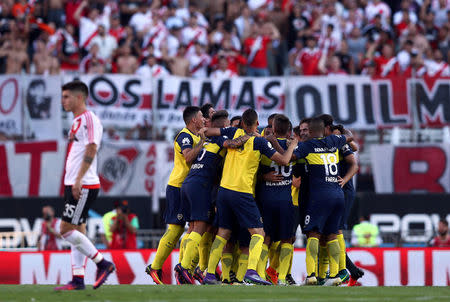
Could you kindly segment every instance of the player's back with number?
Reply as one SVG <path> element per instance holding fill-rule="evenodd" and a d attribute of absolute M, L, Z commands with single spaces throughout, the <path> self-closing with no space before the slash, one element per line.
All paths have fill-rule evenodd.
<path fill-rule="evenodd" d="M 304 157 L 307 163 L 308 167 L 309 185 L 310 193 L 313 194 L 318 191 L 335 191 L 342 192 L 338 182 L 339 170 L 338 166 L 339 162 L 339 149 L 345 144 L 346 140 L 344 136 L 338 136 L 332 135 L 325 138 L 316 138 L 300 144 L 297 157 Z"/>

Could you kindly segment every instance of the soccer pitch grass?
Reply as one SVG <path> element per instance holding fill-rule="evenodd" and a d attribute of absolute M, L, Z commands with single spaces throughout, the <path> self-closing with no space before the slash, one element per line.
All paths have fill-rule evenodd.
<path fill-rule="evenodd" d="M 172 286 L 106 285 L 95 291 L 90 285 L 83 291 L 54 292 L 53 286 L 43 285 L 0 285 L 0 301 L 12 302 L 17 301 L 38 302 L 43 301 L 47 302 L 58 301 L 66 302 L 103 301 L 113 302 L 118 301 L 183 301 L 192 302 L 215 301 L 237 301 L 252 302 L 275 301 L 307 301 L 311 302 L 324 301 L 396 301 L 450 301 L 450 287 L 337 287 L 303 287 L 257 286 Z"/>

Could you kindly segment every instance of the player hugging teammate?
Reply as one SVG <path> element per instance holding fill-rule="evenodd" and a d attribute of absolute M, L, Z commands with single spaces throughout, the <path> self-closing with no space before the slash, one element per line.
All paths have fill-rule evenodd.
<path fill-rule="evenodd" d="M 299 126 L 293 128 L 288 118 L 280 113 L 269 116 L 269 124 L 260 135 L 257 131 L 259 115 L 251 108 L 244 112 L 238 127 L 229 127 L 230 121 L 227 112 L 223 110 L 215 112 L 211 104 L 201 107 L 189 106 L 182 112 L 186 127 L 179 132 L 174 141 L 174 166 L 166 189 L 167 205 L 164 217 L 168 227 L 160 241 L 154 262 L 145 269 L 156 284 L 164 284 L 162 270 L 163 264 L 178 242 L 184 231 L 185 223 L 189 223 L 188 231 L 181 241 L 179 262 L 175 267 L 175 277 L 178 284 L 195 284 L 195 280 L 202 284 L 239 284 L 246 283 L 268 285 L 295 285 L 291 271 L 296 230 L 299 224 L 307 237 L 306 258 L 307 277 L 304 285 L 339 285 L 349 279 L 348 268 L 351 275 L 349 285 L 353 285 L 364 273 L 355 266 L 346 255 L 342 230 L 346 228 L 346 222 L 355 196 L 352 180 L 358 169 L 353 152 L 357 150 L 352 134 L 339 125 L 333 126 L 333 118 L 327 115 L 302 120 Z M 222 260 L 222 276 L 217 267 Z"/>

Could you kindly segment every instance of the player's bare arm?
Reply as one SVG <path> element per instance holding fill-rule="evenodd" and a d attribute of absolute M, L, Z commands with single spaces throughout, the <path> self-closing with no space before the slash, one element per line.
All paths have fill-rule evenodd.
<path fill-rule="evenodd" d="M 346 129 L 345 128 L 343 135 L 345 136 L 347 144 L 348 143 L 349 143 L 355 140 L 354 139 L 352 132 Z"/>
<path fill-rule="evenodd" d="M 225 148 L 229 148 L 233 149 L 234 148 L 238 148 L 245 144 L 251 136 L 247 134 L 245 135 L 244 135 L 234 139 L 229 139 L 224 142 L 223 145 Z"/>
<path fill-rule="evenodd" d="M 96 155 L 97 151 L 97 146 L 95 143 L 91 143 L 87 145 L 86 144 L 86 148 L 81 166 L 78 172 L 76 180 L 72 187 L 72 192 L 73 196 L 77 201 L 80 197 L 81 190 L 82 184 L 82 179 L 85 174 L 88 170 L 92 163 Z"/>
<path fill-rule="evenodd" d="M 345 176 L 342 179 L 339 175 L 338 178 L 338 182 L 341 187 L 344 187 L 345 184 L 352 179 L 352 178 L 358 171 L 359 167 L 356 159 L 354 155 L 355 154 L 348 154 L 344 159 L 348 165 L 348 170 Z"/>
<path fill-rule="evenodd" d="M 349 143 L 349 145 L 351 149 L 353 152 L 357 152 L 359 149 L 359 148 L 358 144 L 354 141 L 353 141 Z"/>
<path fill-rule="evenodd" d="M 205 134 L 206 128 L 202 128 L 199 132 L 198 134 L 199 134 L 201 138 L 199 142 L 194 148 L 190 149 L 184 149 L 182 153 L 187 163 L 190 164 L 196 159 L 200 151 L 202 150 L 204 142 L 205 142 Z M 220 128 L 219 131 L 220 133 Z"/>
<path fill-rule="evenodd" d="M 285 151 L 278 142 L 277 138 L 273 135 L 271 134 L 263 137 L 265 138 L 271 143 L 273 147 L 278 153 L 283 154 L 284 154 Z"/>
<path fill-rule="evenodd" d="M 279 152 L 275 152 L 274 154 L 270 159 L 276 162 L 277 164 L 285 166 L 289 165 L 289 163 L 291 160 L 293 153 L 294 150 L 298 143 L 298 142 L 295 138 L 292 142 L 292 143 L 285 152 L 284 154 L 280 154 Z"/>

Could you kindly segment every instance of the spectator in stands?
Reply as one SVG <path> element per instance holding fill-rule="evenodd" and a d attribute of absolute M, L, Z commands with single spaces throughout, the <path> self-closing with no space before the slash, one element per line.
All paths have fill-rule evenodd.
<path fill-rule="evenodd" d="M 244 51 L 247 56 L 247 76 L 253 76 L 257 77 L 268 76 L 270 75 L 268 67 L 267 56 L 267 50 L 271 41 L 270 37 L 263 34 L 262 28 L 261 24 L 256 23 L 252 25 L 251 35 L 245 40 L 244 45 Z"/>
<path fill-rule="evenodd" d="M 107 32 L 104 24 L 100 24 L 98 27 L 97 31 L 97 35 L 93 38 L 92 39 L 89 45 L 89 47 L 90 47 L 95 44 L 99 45 L 99 50 L 98 55 L 102 60 L 106 62 L 110 62 L 113 54 L 115 50 L 116 50 L 118 46 L 116 38 L 111 35 Z"/>
<path fill-rule="evenodd" d="M 99 48 L 98 44 L 93 44 L 90 48 L 88 54 L 81 60 L 80 65 L 80 73 L 95 74 L 103 74 L 106 70 L 106 63 L 103 59 L 99 57 Z"/>
<path fill-rule="evenodd" d="M 117 69 L 118 73 L 125 74 L 134 74 L 136 71 L 138 67 L 138 60 L 136 56 L 132 54 L 131 49 L 131 47 L 127 44 L 125 44 L 121 47 L 120 54 L 117 59 Z"/>
<path fill-rule="evenodd" d="M 306 37 L 306 46 L 299 54 L 295 62 L 295 66 L 297 70 L 297 74 L 306 75 L 320 75 L 319 66 L 319 62 L 322 56 L 322 53 L 318 47 L 316 47 L 316 38 L 312 35 Z"/>
<path fill-rule="evenodd" d="M 104 234 L 106 241 L 106 246 L 109 247 L 111 243 L 112 239 L 112 235 L 111 226 L 113 222 L 112 218 L 117 215 L 117 213 L 116 209 L 120 206 L 121 202 L 120 200 L 116 200 L 113 204 L 114 205 L 112 210 L 104 214 L 102 218 L 102 222 L 103 226 Z"/>
<path fill-rule="evenodd" d="M 219 67 L 218 69 L 211 73 L 210 77 L 214 79 L 229 79 L 233 77 L 237 76 L 237 74 L 229 68 L 228 59 L 224 56 L 220 56 L 219 59 L 219 64 L 218 62 Z"/>
<path fill-rule="evenodd" d="M 112 239 L 110 247 L 112 249 L 136 249 L 137 247 L 136 233 L 139 228 L 139 223 L 138 218 L 135 214 L 131 212 L 128 206 L 128 201 L 125 200 L 120 203 L 120 206 L 116 208 L 116 216 L 112 217 L 111 225 Z"/>
<path fill-rule="evenodd" d="M 443 219 L 441 219 L 438 224 L 437 236 L 433 238 L 430 242 L 430 245 L 434 247 L 450 247 L 450 242 L 449 225 L 447 220 Z"/>
<path fill-rule="evenodd" d="M 381 243 L 381 239 L 379 235 L 379 231 L 378 227 L 370 222 L 369 216 L 360 216 L 360 223 L 354 226 L 352 232 L 352 245 L 356 247 L 378 247 Z"/>
<path fill-rule="evenodd" d="M 194 42 L 194 49 L 195 49 L 193 54 L 189 55 L 188 60 L 189 58 L 189 73 L 191 77 L 198 78 L 206 78 L 208 75 L 208 67 L 211 61 L 211 57 L 205 52 L 205 45 L 198 40 Z"/>
<path fill-rule="evenodd" d="M 186 46 L 183 44 L 181 44 L 175 56 L 170 56 L 167 60 L 169 68 L 172 74 L 185 77 L 189 76 L 189 60 L 185 57 L 186 51 Z"/>
<path fill-rule="evenodd" d="M 38 250 L 61 250 L 61 236 L 58 231 L 60 227 L 61 219 L 55 217 L 55 213 L 53 207 L 47 205 L 42 208 L 43 221 L 41 228 L 41 233 L 39 236 L 38 242 L 37 244 Z"/>
<path fill-rule="evenodd" d="M 356 66 L 358 70 L 360 70 L 360 66 L 363 60 L 364 54 L 366 49 L 367 39 L 367 38 L 361 35 L 361 32 L 359 28 L 355 27 L 354 27 L 350 33 L 350 34 L 347 40 L 349 50 L 349 54 L 351 55 L 355 65 Z"/>
<path fill-rule="evenodd" d="M 169 72 L 162 66 L 158 64 L 157 65 L 157 60 L 154 54 L 149 54 L 145 61 L 146 63 L 138 68 L 136 72 L 136 74 L 144 78 L 154 78 L 164 76 L 169 74 Z"/>
<path fill-rule="evenodd" d="M 60 71 L 60 67 L 58 59 L 50 54 L 50 52 L 43 40 L 37 40 L 35 43 L 35 52 L 33 56 L 34 73 L 41 75 L 57 75 Z"/>
<path fill-rule="evenodd" d="M 24 69 L 27 74 L 30 70 L 30 61 L 28 56 L 25 50 L 26 48 L 26 42 L 20 37 L 18 36 L 13 39 L 5 41 L 0 49 L 0 57 L 5 57 L 5 74 L 21 74 Z"/>

